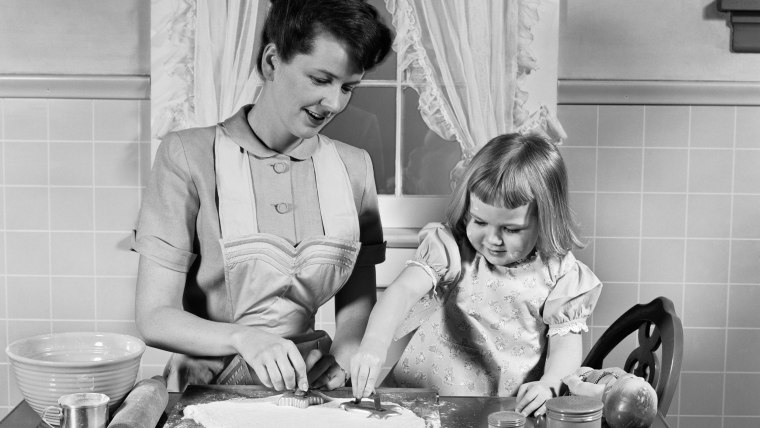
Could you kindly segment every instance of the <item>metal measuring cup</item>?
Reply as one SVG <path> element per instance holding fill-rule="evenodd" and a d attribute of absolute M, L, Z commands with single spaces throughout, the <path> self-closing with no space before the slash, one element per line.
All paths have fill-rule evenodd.
<path fill-rule="evenodd" d="M 108 404 L 110 399 L 107 395 L 100 393 L 74 393 L 61 396 L 58 400 L 58 405 L 49 406 L 43 411 L 42 418 L 46 423 L 50 424 L 47 419 L 49 411 L 58 413 L 57 420 L 60 428 L 106 428 L 108 420 Z"/>

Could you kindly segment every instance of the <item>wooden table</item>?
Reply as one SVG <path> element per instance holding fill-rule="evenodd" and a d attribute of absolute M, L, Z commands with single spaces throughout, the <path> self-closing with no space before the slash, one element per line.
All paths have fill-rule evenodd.
<path fill-rule="evenodd" d="M 493 412 L 503 410 L 514 410 L 515 398 L 511 397 L 504 398 L 486 397 L 459 397 L 441 396 L 439 402 L 439 411 L 441 416 L 442 428 L 487 428 L 487 415 Z M 22 400 L 0 423 L 0 428 L 49 428 L 29 406 L 26 402 Z M 525 428 L 545 428 L 545 418 L 529 418 Z M 663 417 L 659 412 L 651 428 L 670 428 Z M 177 393 L 171 393 L 167 410 L 171 410 L 182 395 Z M 157 427 L 161 427 L 166 416 L 166 413 Z"/>

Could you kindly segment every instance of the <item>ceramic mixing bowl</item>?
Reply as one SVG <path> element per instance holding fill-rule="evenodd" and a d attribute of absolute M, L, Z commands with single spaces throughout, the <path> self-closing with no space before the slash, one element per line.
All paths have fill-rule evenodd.
<path fill-rule="evenodd" d="M 144 342 L 137 338 L 123 334 L 100 332 L 68 332 L 42 335 L 21 339 L 9 344 L 6 350 L 19 388 L 30 407 L 41 415 L 46 407 L 57 405 L 58 398 L 67 394 L 79 392 L 95 392 L 110 396 L 109 409 L 113 413 L 136 382 L 141 357 L 146 348 Z M 57 421 L 49 420 L 47 422 L 57 426 Z"/>

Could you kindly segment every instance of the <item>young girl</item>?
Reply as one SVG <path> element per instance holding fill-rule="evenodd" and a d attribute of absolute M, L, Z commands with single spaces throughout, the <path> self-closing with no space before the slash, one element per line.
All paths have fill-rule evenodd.
<path fill-rule="evenodd" d="M 539 137 L 510 134 L 494 138 L 474 156 L 452 199 L 446 214 L 446 224 L 429 224 L 420 233 L 420 245 L 414 258 L 390 286 L 372 312 L 365 335 L 350 365 L 355 398 L 372 394 L 391 341 L 417 329 L 391 374 L 400 387 L 432 387 L 443 395 L 517 396 L 517 411 L 538 416 L 545 412 L 544 402 L 556 394 L 564 377 L 580 366 L 582 350 L 581 331 L 587 331 L 586 319 L 592 312 L 601 290 L 601 284 L 594 274 L 570 252 L 572 247 L 581 245 L 568 205 L 566 169 L 557 147 Z"/>

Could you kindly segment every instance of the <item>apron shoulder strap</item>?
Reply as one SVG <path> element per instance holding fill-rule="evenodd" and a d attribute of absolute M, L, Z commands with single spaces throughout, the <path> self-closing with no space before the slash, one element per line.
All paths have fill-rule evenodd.
<path fill-rule="evenodd" d="M 313 156 L 313 160 L 321 215 L 326 236 L 333 236 L 359 242 L 360 234 L 360 227 L 352 187 L 346 167 L 338 152 L 334 142 L 330 139 L 321 135 L 317 135 L 319 142 L 319 147 Z"/>
<path fill-rule="evenodd" d="M 250 164 L 248 153 L 232 140 L 222 125 L 216 125 L 216 138 L 214 146 L 215 160 L 216 187 L 219 200 L 219 215 L 222 238 L 245 236 L 257 233 L 258 230 Z"/>

